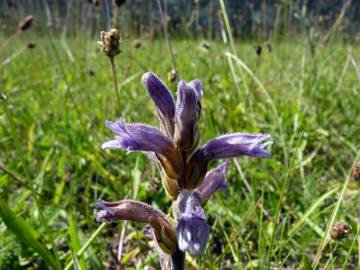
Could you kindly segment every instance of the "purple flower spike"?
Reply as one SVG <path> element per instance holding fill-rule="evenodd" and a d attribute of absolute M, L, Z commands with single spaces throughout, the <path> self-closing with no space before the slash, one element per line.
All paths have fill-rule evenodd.
<path fill-rule="evenodd" d="M 176 120 L 175 139 L 180 149 L 185 152 L 190 152 L 194 149 L 196 145 L 198 140 L 199 134 L 197 126 L 200 115 L 201 109 L 200 98 L 201 82 L 197 80 L 192 82 L 192 84 L 188 84 L 184 81 L 180 81 L 178 85 L 177 101 L 176 106 Z M 194 88 L 197 87 L 198 89 Z"/>
<path fill-rule="evenodd" d="M 142 124 L 126 124 L 124 120 L 121 119 L 115 122 L 106 121 L 106 125 L 114 132 L 118 134 L 115 139 L 104 143 L 102 146 L 103 149 L 107 148 L 116 149 L 123 149 L 129 151 L 147 151 L 159 153 L 165 155 L 174 151 L 174 145 L 172 141 L 167 137 L 158 129 L 148 125 Z"/>
<path fill-rule="evenodd" d="M 175 103 L 172 95 L 169 90 L 163 82 L 154 74 L 150 72 L 146 72 L 142 77 L 142 81 L 148 92 L 150 96 L 154 102 L 157 108 L 158 115 L 161 125 L 161 127 L 169 137 L 172 137 L 174 132 Z"/>
<path fill-rule="evenodd" d="M 214 159 L 231 158 L 238 156 L 246 155 L 249 156 L 267 158 L 271 156 L 271 153 L 265 149 L 269 145 L 273 143 L 267 140 L 272 136 L 269 134 L 255 134 L 235 133 L 224 135 L 209 142 L 201 147 L 198 151 L 204 159 L 209 161 Z"/>
<path fill-rule="evenodd" d="M 188 251 L 191 256 L 195 256 L 203 252 L 207 243 L 209 235 L 209 228 L 205 221 L 205 215 L 203 210 L 196 196 L 191 192 L 187 190 L 183 190 L 179 195 L 177 200 L 178 204 L 178 214 L 176 230 L 178 244 L 180 251 Z"/>
<path fill-rule="evenodd" d="M 226 176 L 228 164 L 229 163 L 225 162 L 220 165 L 214 169 L 207 173 L 203 181 L 200 185 L 195 191 L 195 193 L 198 197 L 201 204 L 202 204 L 209 200 L 212 195 L 213 194 L 218 190 L 222 189 L 227 188 Z"/>

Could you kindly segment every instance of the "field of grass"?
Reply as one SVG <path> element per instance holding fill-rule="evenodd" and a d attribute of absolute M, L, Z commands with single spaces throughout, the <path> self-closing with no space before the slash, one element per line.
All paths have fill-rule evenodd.
<path fill-rule="evenodd" d="M 210 50 L 202 49 L 200 41 L 172 40 L 179 76 L 187 82 L 198 77 L 203 83 L 202 115 L 200 120 L 201 144 L 221 134 L 232 132 L 271 133 L 274 143 L 271 148 L 271 159 L 241 158 L 231 161 L 228 177 L 229 189 L 218 193 L 206 204 L 207 222 L 211 228 L 210 239 L 204 254 L 186 260 L 189 269 L 313 269 L 356 269 L 358 264 L 360 248 L 357 208 L 360 187 L 349 176 L 350 169 L 360 150 L 360 48 L 353 47 L 350 54 L 346 44 L 336 40 L 325 47 L 318 46 L 314 56 L 305 41 L 298 39 L 273 43 L 271 52 L 264 47 L 260 56 L 255 53 L 255 41 L 237 41 L 235 45 L 237 55 L 230 59 L 234 69 L 229 68 L 228 45 L 214 41 L 209 41 Z M 0 67 L 0 89 L 8 98 L 1 101 L 0 128 L 0 207 L 2 220 L 0 224 L 0 269 L 46 269 L 59 258 L 62 270 L 73 260 L 76 269 L 115 269 L 118 245 L 123 221 L 101 226 L 95 220 L 93 212 L 94 205 L 98 200 L 115 201 L 138 194 L 136 198 L 168 212 L 171 202 L 165 196 L 156 167 L 141 153 L 127 154 L 123 151 L 102 151 L 100 145 L 114 135 L 103 125 L 106 119 L 113 120 L 122 117 L 128 122 L 140 122 L 158 125 L 153 106 L 140 80 L 143 72 L 152 71 L 165 80 L 175 95 L 177 84 L 166 79 L 172 67 L 165 41 L 144 41 L 140 49 L 133 48 L 130 40 L 124 39 L 121 53 L 115 60 L 120 92 L 120 110 L 115 95 L 110 63 L 101 51 L 97 50 L 96 39 L 79 37 L 68 42 L 73 61 L 57 36 L 51 40 L 45 35 L 35 38 L 36 48 L 28 49 L 8 64 Z M 144 235 L 142 225 L 130 222 L 127 226 L 122 263 L 125 269 L 159 269 L 158 256 Z M 353 228 L 348 237 L 340 241 L 329 240 L 329 231 L 333 222 L 344 220 Z M 25 35 L 1 55 L 1 62 L 27 43 L 29 36 Z M 56 250 L 56 257 L 51 250 L 53 245 Z M 42 213 L 39 213 L 34 194 Z"/>

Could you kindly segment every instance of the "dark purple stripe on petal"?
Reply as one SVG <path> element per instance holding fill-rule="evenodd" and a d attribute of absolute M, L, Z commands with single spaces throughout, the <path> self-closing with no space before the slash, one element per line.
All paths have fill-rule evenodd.
<path fill-rule="evenodd" d="M 192 81 L 188 84 L 195 89 L 199 99 L 203 96 L 202 84 L 200 80 L 198 79 L 196 79 Z"/>
<path fill-rule="evenodd" d="M 191 152 L 194 148 L 198 140 L 198 122 L 200 115 L 201 107 L 200 103 L 200 99 L 195 88 L 181 80 L 178 85 L 177 101 L 176 106 L 176 127 L 175 138 L 178 145 L 181 150 L 187 152 Z"/>
<path fill-rule="evenodd" d="M 163 82 L 154 74 L 150 72 L 146 72 L 142 77 L 142 81 L 148 92 L 150 96 L 164 117 L 172 119 L 175 115 L 175 105 L 173 97 L 169 90 Z"/>

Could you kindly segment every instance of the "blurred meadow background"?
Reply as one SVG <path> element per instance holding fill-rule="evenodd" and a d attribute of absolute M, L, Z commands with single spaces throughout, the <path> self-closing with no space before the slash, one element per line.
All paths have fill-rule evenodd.
<path fill-rule="evenodd" d="M 360 231 L 358 215 L 359 181 L 350 170 L 360 150 L 360 1 L 261 0 L 251 1 L 208 0 L 186 1 L 162 0 L 164 19 L 179 77 L 187 82 L 199 77 L 203 84 L 202 115 L 200 121 L 201 144 L 221 134 L 232 132 L 271 133 L 274 141 L 271 159 L 238 158 L 232 160 L 227 178 L 230 188 L 215 195 L 206 206 L 207 222 L 211 228 L 210 239 L 204 254 L 186 258 L 187 269 L 359 269 Z M 167 212 L 171 204 L 162 187 L 159 174 L 153 163 L 140 153 L 101 150 L 101 144 L 114 136 L 103 124 L 106 119 L 115 120 L 123 116 L 127 121 L 157 124 L 153 104 L 140 81 L 143 73 L 152 71 L 165 81 L 175 95 L 177 87 L 172 59 L 168 50 L 157 2 L 152 0 L 121 1 L 39 0 L 6 0 L 0 2 L 0 251 L 0 269 L 159 269 L 159 259 L 151 243 L 145 238 L 142 224 L 119 222 L 103 225 L 96 222 L 93 213 L 94 204 L 100 200 L 114 201 L 135 197 Z M 115 94 L 112 70 L 109 60 L 97 46 L 101 31 L 107 31 L 116 27 L 122 37 L 121 54 L 115 57 L 116 76 L 119 89 L 119 105 Z M 334 224 L 341 221 L 348 224 L 352 230 L 342 239 L 332 239 L 330 235 Z M 118 256 L 119 243 L 123 242 L 122 257 Z"/>

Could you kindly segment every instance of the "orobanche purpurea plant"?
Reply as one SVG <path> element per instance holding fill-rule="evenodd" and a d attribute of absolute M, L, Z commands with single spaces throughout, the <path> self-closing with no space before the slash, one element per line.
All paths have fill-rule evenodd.
<path fill-rule="evenodd" d="M 184 260 L 186 250 L 192 256 L 196 256 L 204 251 L 209 235 L 209 229 L 203 207 L 210 198 L 214 192 L 227 186 L 226 180 L 227 162 L 224 163 L 208 172 L 208 165 L 211 160 L 232 158 L 237 156 L 270 157 L 270 152 L 265 148 L 272 143 L 269 134 L 257 134 L 235 133 L 223 135 L 212 140 L 198 148 L 199 134 L 198 124 L 201 112 L 201 99 L 203 94 L 201 81 L 196 79 L 188 83 L 181 80 L 178 84 L 176 104 L 168 88 L 155 74 L 148 72 L 143 75 L 142 81 L 155 105 L 161 128 L 139 123 L 127 124 L 123 118 L 114 122 L 106 121 L 106 125 L 116 134 L 114 139 L 106 142 L 102 145 L 102 149 L 121 149 L 129 152 L 140 151 L 156 162 L 161 173 L 162 183 L 166 193 L 172 201 L 172 212 L 170 216 L 142 202 L 127 199 L 116 202 L 98 202 L 96 215 L 97 221 L 108 222 L 119 220 L 130 220 L 145 223 L 150 225 L 152 237 L 158 245 L 163 269 L 184 269 Z"/>

